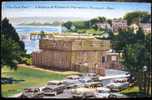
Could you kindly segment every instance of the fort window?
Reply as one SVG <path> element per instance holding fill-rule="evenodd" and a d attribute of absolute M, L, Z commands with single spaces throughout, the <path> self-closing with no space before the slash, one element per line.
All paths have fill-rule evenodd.
<path fill-rule="evenodd" d="M 105 63 L 105 56 L 102 56 L 102 63 Z"/>

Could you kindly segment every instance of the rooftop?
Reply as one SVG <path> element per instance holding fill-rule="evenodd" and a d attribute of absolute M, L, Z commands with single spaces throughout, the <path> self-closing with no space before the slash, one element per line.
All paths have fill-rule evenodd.
<path fill-rule="evenodd" d="M 85 36 L 79 35 L 71 36 L 73 35 L 69 36 L 55 35 L 55 36 L 45 39 L 40 40 L 40 49 L 47 49 L 62 50 L 102 50 L 109 49 L 110 47 L 110 40 L 101 40 L 94 38 L 96 37 L 90 36 Z"/>

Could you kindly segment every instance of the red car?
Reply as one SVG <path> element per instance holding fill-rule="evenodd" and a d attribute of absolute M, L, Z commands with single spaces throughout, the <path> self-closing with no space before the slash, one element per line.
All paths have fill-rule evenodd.
<path fill-rule="evenodd" d="M 25 88 L 21 96 L 19 97 L 24 98 L 42 98 L 44 96 L 43 92 L 41 92 L 39 88 Z"/>

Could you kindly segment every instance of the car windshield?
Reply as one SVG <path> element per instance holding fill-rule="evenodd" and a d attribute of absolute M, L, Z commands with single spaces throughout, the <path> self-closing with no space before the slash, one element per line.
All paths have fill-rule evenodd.
<path fill-rule="evenodd" d="M 80 79 L 78 77 L 67 77 L 67 79 L 73 80 Z"/>
<path fill-rule="evenodd" d="M 106 91 L 102 90 L 98 90 L 98 93 L 109 93 Z"/>
<path fill-rule="evenodd" d="M 28 92 L 35 92 L 31 89 L 26 89 L 23 91 Z"/>
<path fill-rule="evenodd" d="M 49 88 L 45 88 L 41 91 L 49 92 L 47 91 L 52 91 L 54 89 Z"/>
<path fill-rule="evenodd" d="M 72 80 L 74 78 L 71 77 L 66 78 Z"/>

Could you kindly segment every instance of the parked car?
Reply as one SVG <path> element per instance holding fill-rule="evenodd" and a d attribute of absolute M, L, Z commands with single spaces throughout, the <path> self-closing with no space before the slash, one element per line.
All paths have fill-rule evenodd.
<path fill-rule="evenodd" d="M 72 89 L 71 93 L 72 93 L 73 98 L 82 98 L 95 97 L 94 94 L 94 92 L 97 90 L 94 88 L 88 88 L 82 87 L 80 88 Z"/>
<path fill-rule="evenodd" d="M 98 98 L 108 98 L 108 97 L 110 94 L 110 89 L 105 87 L 101 87 L 97 88 L 97 91 L 95 93 L 95 97 Z"/>
<path fill-rule="evenodd" d="M 104 85 L 100 82 L 89 82 L 87 83 L 86 83 L 83 85 L 87 88 L 93 88 L 102 87 Z"/>
<path fill-rule="evenodd" d="M 97 76 L 97 74 L 95 73 L 87 73 L 86 76 L 93 77 Z"/>
<path fill-rule="evenodd" d="M 57 80 L 50 80 L 52 81 L 48 81 L 47 85 L 49 86 L 50 85 L 59 85 L 63 84 L 63 81 Z"/>
<path fill-rule="evenodd" d="M 111 91 L 117 92 L 122 90 L 128 88 L 129 84 L 129 82 L 125 82 L 123 83 L 111 83 L 106 86 L 107 87 L 111 89 Z"/>
<path fill-rule="evenodd" d="M 127 98 L 127 96 L 123 94 L 119 93 L 112 93 L 109 88 L 103 87 L 99 87 L 101 88 L 97 88 L 97 92 L 95 92 L 95 97 L 98 98 Z"/>
<path fill-rule="evenodd" d="M 67 85 L 78 83 L 80 83 L 79 78 L 80 80 L 80 76 L 76 75 L 69 75 L 71 76 L 67 76 L 63 81 L 64 84 Z"/>
<path fill-rule="evenodd" d="M 98 76 L 94 76 L 96 77 L 92 77 L 91 80 L 95 82 L 99 82 L 100 81 Z"/>
<path fill-rule="evenodd" d="M 121 83 L 128 82 L 128 79 L 126 78 L 119 78 L 121 79 L 116 79 L 115 78 L 114 83 Z"/>
<path fill-rule="evenodd" d="M 43 92 L 41 92 L 39 88 L 25 88 L 23 92 L 20 97 L 23 98 L 42 98 L 44 96 Z"/>
<path fill-rule="evenodd" d="M 93 82 L 93 81 L 90 77 L 84 76 L 82 77 L 78 80 L 82 83 L 84 83 Z"/>
<path fill-rule="evenodd" d="M 63 83 L 62 81 L 49 81 L 47 84 L 42 90 L 44 93 L 44 95 L 56 95 L 60 93 L 64 93 L 63 92 L 66 87 Z"/>
<path fill-rule="evenodd" d="M 80 83 L 72 83 L 68 85 L 66 85 L 66 89 L 71 89 L 80 87 L 84 87 L 84 84 Z"/>
<path fill-rule="evenodd" d="M 110 93 L 108 97 L 109 98 L 129 98 L 125 95 L 120 93 Z"/>

